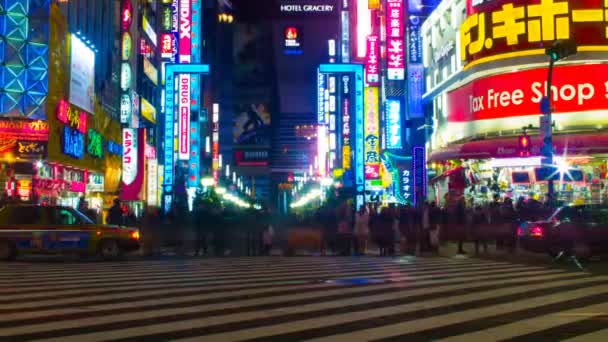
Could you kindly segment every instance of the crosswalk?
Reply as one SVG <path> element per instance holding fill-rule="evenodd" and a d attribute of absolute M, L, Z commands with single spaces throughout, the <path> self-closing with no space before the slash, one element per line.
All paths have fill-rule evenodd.
<path fill-rule="evenodd" d="M 608 341 L 608 277 L 545 267 L 475 259 L 425 258 L 328 258 L 316 257 L 294 258 L 253 258 L 136 260 L 115 263 L 50 263 L 38 262 L 0 263 L 0 341 L 166 341 L 170 340 L 191 341 L 449 341 Z"/>

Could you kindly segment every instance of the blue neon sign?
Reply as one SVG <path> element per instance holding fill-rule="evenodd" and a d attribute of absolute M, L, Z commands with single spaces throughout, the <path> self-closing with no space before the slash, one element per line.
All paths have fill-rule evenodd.
<path fill-rule="evenodd" d="M 401 122 L 402 112 L 402 107 L 400 99 L 392 99 L 388 98 L 386 102 L 386 125 L 385 129 L 386 135 L 386 145 L 387 149 L 402 149 L 402 126 Z"/>
<path fill-rule="evenodd" d="M 175 109 L 175 76 L 179 74 L 209 74 L 209 65 L 201 64 L 167 64 L 165 67 L 165 106 L 164 129 L 164 141 L 163 158 L 164 171 L 163 175 L 164 199 L 164 203 L 172 203 L 170 198 L 167 198 L 173 190 L 174 182 L 174 148 L 175 150 L 174 141 Z M 171 208 L 166 206 L 165 211 Z"/>
<path fill-rule="evenodd" d="M 318 123 L 321 124 L 325 123 L 325 91 L 326 87 L 325 82 L 325 75 L 318 69 L 317 82 L 317 103 L 318 119 Z"/>
<path fill-rule="evenodd" d="M 84 155 L 84 134 L 75 129 L 73 129 L 67 126 L 63 126 L 63 152 L 67 155 L 77 159 L 82 159 Z"/>
<path fill-rule="evenodd" d="M 354 96 L 355 94 L 355 139 L 354 143 L 355 157 L 355 181 L 356 189 L 359 194 L 357 197 L 357 208 L 364 203 L 362 194 L 364 190 L 365 179 L 364 178 L 364 153 L 363 149 L 364 143 L 364 93 L 364 76 L 363 65 L 357 64 L 322 64 L 319 68 L 319 73 L 325 74 L 330 73 L 353 73 L 355 77 Z M 319 95 L 319 106 L 321 106 L 321 98 Z"/>

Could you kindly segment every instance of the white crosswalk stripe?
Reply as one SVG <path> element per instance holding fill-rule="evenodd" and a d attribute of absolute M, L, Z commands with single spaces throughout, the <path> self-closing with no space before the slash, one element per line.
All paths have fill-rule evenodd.
<path fill-rule="evenodd" d="M 608 340 L 608 331 L 602 323 L 608 311 L 608 277 L 545 267 L 475 259 L 420 258 L 416 259 L 349 258 L 276 258 L 134 260 L 118 263 L 0 263 L 0 340 L 91 341 L 165 340 L 203 341 L 407 341 L 443 340 L 448 341 L 523 341 L 546 335 L 552 340 Z"/>

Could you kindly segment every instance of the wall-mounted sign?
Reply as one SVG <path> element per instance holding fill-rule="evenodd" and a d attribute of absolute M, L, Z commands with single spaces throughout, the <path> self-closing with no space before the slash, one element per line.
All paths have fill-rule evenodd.
<path fill-rule="evenodd" d="M 385 27 L 387 40 L 387 78 L 390 80 L 405 80 L 405 55 L 404 32 L 404 7 L 403 0 L 387 0 L 386 4 L 387 14 L 387 22 Z"/>
<path fill-rule="evenodd" d="M 168 59 L 173 58 L 174 54 L 175 54 L 176 46 L 175 35 L 171 33 L 164 33 L 162 34 L 161 35 L 161 44 L 160 48 L 161 54 L 161 58 Z"/>
<path fill-rule="evenodd" d="M 279 8 L 281 13 L 290 14 L 332 14 L 337 11 L 337 7 L 333 4 L 327 4 L 317 3 L 310 1 L 300 1 L 299 3 L 287 4 L 281 4 Z"/>
<path fill-rule="evenodd" d="M 82 159 L 84 155 L 84 134 L 75 129 L 73 129 L 67 126 L 63 126 L 63 138 L 62 142 L 63 148 L 63 153 L 71 157 L 78 159 Z"/>
<path fill-rule="evenodd" d="M 30 141 L 18 140 L 15 147 L 15 152 L 18 156 L 22 157 L 47 156 L 47 142 L 39 141 Z"/>
<path fill-rule="evenodd" d="M 130 63 L 126 62 L 122 62 L 124 63 L 121 63 L 121 73 L 120 82 L 121 90 L 125 92 L 129 90 L 131 88 L 132 82 L 132 72 Z"/>
<path fill-rule="evenodd" d="M 149 159 L 147 162 L 147 178 L 146 176 L 147 184 L 147 192 L 146 197 L 148 206 L 155 207 L 159 205 L 158 200 L 158 163 L 157 159 Z"/>
<path fill-rule="evenodd" d="M 7 140 L 16 140 L 23 139 L 31 141 L 48 141 L 49 133 L 49 124 L 45 121 L 36 121 L 21 119 L 2 119 L 0 122 L 0 140 L 4 141 Z"/>
<path fill-rule="evenodd" d="M 170 7 L 165 7 L 162 9 L 161 18 L 161 27 L 163 31 L 171 31 L 172 25 L 172 11 Z"/>
<path fill-rule="evenodd" d="M 386 100 L 386 119 L 385 123 L 386 141 L 386 149 L 402 149 L 402 126 L 401 122 L 402 112 L 402 107 L 400 99 L 390 98 Z"/>
<path fill-rule="evenodd" d="M 365 102 L 364 141 L 365 176 L 365 180 L 374 180 L 380 178 L 380 140 L 379 117 L 379 87 L 366 87 L 364 91 L 365 95 Z"/>
<path fill-rule="evenodd" d="M 132 55 L 133 45 L 132 39 L 130 33 L 125 31 L 122 35 L 121 52 L 121 57 L 122 61 L 128 61 Z"/>
<path fill-rule="evenodd" d="M 57 119 L 61 122 L 79 131 L 80 133 L 85 134 L 87 130 L 87 124 L 88 118 L 86 112 L 79 111 L 72 107 L 68 102 L 63 99 L 59 99 L 56 115 Z"/>
<path fill-rule="evenodd" d="M 366 81 L 367 85 L 372 86 L 378 86 L 380 83 L 380 44 L 378 35 L 369 35 L 367 38 L 367 49 L 365 66 L 366 70 Z"/>
<path fill-rule="evenodd" d="M 546 69 L 541 68 L 491 76 L 474 81 L 448 94 L 448 122 L 463 122 L 496 119 L 508 118 L 541 114 L 540 104 L 545 91 Z M 552 90 L 554 113 L 568 113 L 605 110 L 608 108 L 608 90 L 605 79 L 597 77 L 589 77 L 589 75 L 608 75 L 608 64 L 582 64 L 584 65 L 560 66 L 555 68 L 555 73 L 560 76 L 553 81 Z"/>
<path fill-rule="evenodd" d="M 151 80 L 154 85 L 158 85 L 158 70 L 154 66 L 148 59 L 144 57 L 143 62 L 143 70 L 145 75 Z"/>
<path fill-rule="evenodd" d="M 88 129 L 88 134 L 87 153 L 92 156 L 99 159 L 103 158 L 104 142 L 102 135 L 98 132 L 92 129 Z"/>
<path fill-rule="evenodd" d="M 179 80 L 179 119 L 178 126 L 179 160 L 188 160 L 190 155 L 190 116 L 191 104 L 190 93 L 191 89 L 190 84 L 191 79 L 189 74 L 180 74 L 178 78 Z"/>
<path fill-rule="evenodd" d="M 525 1 L 505 0 L 489 1 L 468 0 L 468 10 L 469 16 L 460 27 L 460 46 L 461 60 L 467 62 L 504 53 L 514 53 L 526 50 L 537 50 L 537 54 L 544 54 L 543 44 L 549 44 L 556 40 L 563 40 L 574 39 L 579 46 L 605 46 L 608 42 L 608 36 L 606 32 L 606 22 L 602 14 L 607 8 L 601 1 L 591 0 L 563 1 Z"/>
<path fill-rule="evenodd" d="M 86 185 L 86 191 L 89 192 L 104 192 L 105 178 L 103 174 L 99 173 L 93 173 L 93 172 L 88 174 L 88 181 Z"/>
<path fill-rule="evenodd" d="M 121 12 L 121 27 L 123 31 L 128 31 L 130 28 L 133 18 L 133 9 L 132 5 L 131 0 L 124 0 L 122 1 Z"/>
<path fill-rule="evenodd" d="M 422 41 L 421 32 L 422 18 L 418 16 L 413 15 L 409 17 L 408 32 L 408 53 L 409 63 L 414 64 L 422 64 Z"/>
<path fill-rule="evenodd" d="M 138 143 L 137 129 L 127 128 L 123 128 L 122 136 L 123 140 L 122 144 L 123 156 L 122 162 L 123 178 L 123 184 L 127 185 L 131 185 L 135 180 L 138 174 Z"/>
<path fill-rule="evenodd" d="M 179 13 L 179 59 L 180 63 L 190 63 L 191 61 L 192 29 L 191 24 L 192 26 L 192 0 L 180 0 Z"/>
<path fill-rule="evenodd" d="M 69 102 L 92 114 L 95 114 L 95 95 L 94 91 L 95 79 L 95 52 L 80 39 L 75 34 L 71 34 L 70 73 Z"/>
<path fill-rule="evenodd" d="M 156 33 L 154 29 L 149 22 L 146 16 L 142 16 L 142 28 L 154 46 L 157 46 L 158 42 L 157 40 L 158 38 Z"/>
<path fill-rule="evenodd" d="M 131 97 L 129 93 L 124 93 L 121 95 L 120 102 L 120 123 L 125 124 L 131 121 L 132 109 L 132 102 Z"/>
<path fill-rule="evenodd" d="M 290 55 L 295 55 L 303 53 L 302 46 L 302 40 L 301 31 L 299 27 L 293 26 L 289 26 L 284 29 L 284 53 Z"/>
<path fill-rule="evenodd" d="M 318 120 L 317 120 L 319 124 L 325 123 L 325 102 L 326 80 L 326 75 L 318 71 L 317 84 L 317 109 L 318 113 L 317 114 Z"/>
<path fill-rule="evenodd" d="M 200 184 L 200 161 L 201 141 L 200 121 L 196 120 L 192 120 L 190 128 L 190 134 L 191 154 L 190 159 L 188 163 L 188 178 L 187 182 L 189 187 L 198 187 Z"/>
<path fill-rule="evenodd" d="M 106 145 L 108 153 L 113 155 L 122 156 L 122 145 L 110 140 L 108 140 Z"/>
<path fill-rule="evenodd" d="M 144 98 L 140 96 L 141 108 L 141 115 L 149 121 L 153 123 L 157 122 L 156 121 L 156 108 L 148 101 Z"/>

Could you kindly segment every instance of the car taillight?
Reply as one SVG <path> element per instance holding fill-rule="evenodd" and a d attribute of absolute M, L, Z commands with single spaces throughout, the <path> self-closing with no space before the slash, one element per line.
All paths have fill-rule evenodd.
<path fill-rule="evenodd" d="M 140 234 L 139 231 L 135 231 L 131 233 L 131 238 L 137 240 L 141 239 L 140 238 Z"/>
<path fill-rule="evenodd" d="M 543 237 L 544 233 L 543 228 L 539 226 L 534 226 L 530 231 L 530 235 L 534 237 Z"/>

